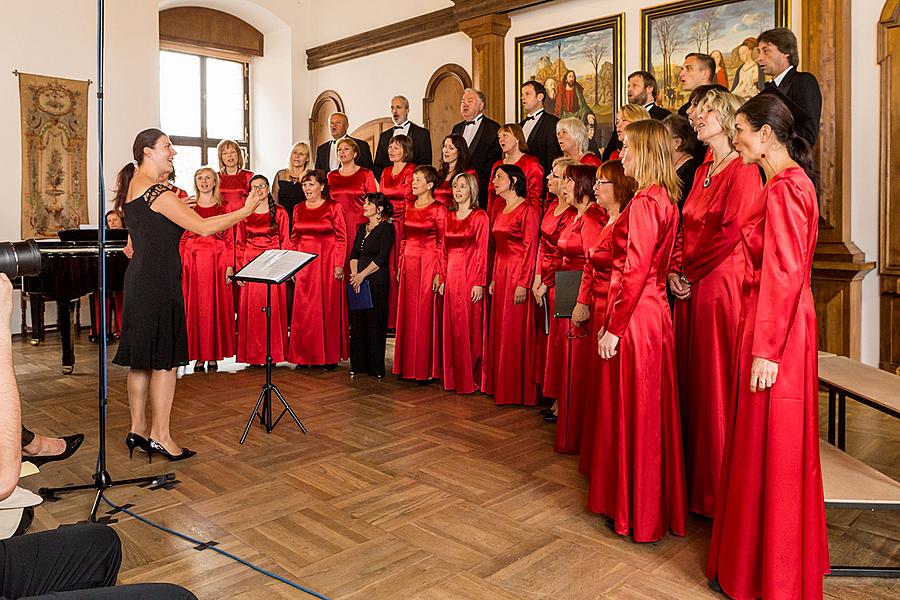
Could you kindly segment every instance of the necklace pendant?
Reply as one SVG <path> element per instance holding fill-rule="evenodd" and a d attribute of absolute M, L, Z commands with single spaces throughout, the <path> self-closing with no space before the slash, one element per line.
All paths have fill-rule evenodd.
<path fill-rule="evenodd" d="M 711 179 L 710 175 L 707 175 L 703 182 L 703 187 L 705 188 L 709 188 L 711 184 Z"/>

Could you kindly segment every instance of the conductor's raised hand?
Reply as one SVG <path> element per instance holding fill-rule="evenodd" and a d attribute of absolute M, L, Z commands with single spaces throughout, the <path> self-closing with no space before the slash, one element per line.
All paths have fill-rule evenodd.
<path fill-rule="evenodd" d="M 255 211 L 263 199 L 267 197 L 266 191 L 254 189 L 249 194 L 245 201 L 244 208 L 251 213 Z"/>

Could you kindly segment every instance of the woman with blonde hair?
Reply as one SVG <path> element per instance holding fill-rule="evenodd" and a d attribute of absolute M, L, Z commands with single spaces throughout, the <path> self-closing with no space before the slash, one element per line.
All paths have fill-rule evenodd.
<path fill-rule="evenodd" d="M 651 119 L 650 114 L 644 106 L 633 103 L 629 103 L 620 107 L 616 114 L 615 121 L 615 134 L 610 139 L 603 153 L 602 158 L 603 162 L 610 160 L 619 160 L 622 148 L 622 143 L 625 127 L 632 122 Z"/>
<path fill-rule="evenodd" d="M 678 375 L 684 438 L 686 474 L 690 511 L 712 518 L 716 507 L 716 493 L 724 448 L 726 421 L 733 408 L 736 375 L 731 367 L 736 359 L 742 282 L 744 270 L 740 240 L 747 209 L 756 203 L 763 185 L 756 165 L 744 164 L 731 142 L 735 132 L 735 116 L 742 103 L 741 99 L 727 91 L 711 90 L 699 103 L 694 114 L 698 137 L 710 150 L 703 164 L 698 168 L 690 194 L 684 205 L 682 221 L 668 275 L 669 291 L 676 298 L 675 313 Z"/>
<path fill-rule="evenodd" d="M 535 156 L 528 154 L 529 150 L 523 130 L 517 123 L 508 123 L 501 126 L 498 132 L 498 140 L 503 155 L 492 167 L 492 176 L 497 167 L 502 164 L 511 164 L 520 167 L 526 176 L 527 193 L 526 199 L 536 210 L 542 210 L 543 183 L 544 173 L 539 161 Z M 493 219 L 497 206 L 503 204 L 496 202 L 497 197 L 492 185 L 488 187 L 487 213 Z"/>
<path fill-rule="evenodd" d="M 332 199 L 342 207 L 346 225 L 345 240 L 355 239 L 357 228 L 369 220 L 363 216 L 362 208 L 366 194 L 379 191 L 378 185 L 371 170 L 357 165 L 356 161 L 359 155 L 359 146 L 353 138 L 345 137 L 337 141 L 337 153 L 340 164 L 339 168 L 328 173 L 327 179 Z M 349 244 L 346 249 L 348 261 L 350 249 Z"/>
<path fill-rule="evenodd" d="M 218 189 L 227 211 L 232 211 L 242 206 L 249 193 L 249 183 L 254 174 L 250 170 L 244 169 L 245 163 L 243 152 L 237 143 L 232 140 L 222 140 L 217 146 L 217 153 L 219 170 L 218 174 L 219 182 Z"/>
<path fill-rule="evenodd" d="M 184 296 L 188 344 L 188 358 L 195 361 L 194 372 L 217 370 L 217 361 L 235 355 L 234 307 L 231 277 L 234 273 L 234 259 L 233 237 L 229 231 L 223 231 L 211 236 L 202 236 L 186 230 L 181 239 L 180 250 L 182 261 L 182 288 Z M 199 216 L 206 218 L 227 213 L 219 192 L 216 172 L 211 167 L 201 167 L 194 174 L 195 192 L 195 203 L 192 208 Z"/>
<path fill-rule="evenodd" d="M 611 281 L 604 327 L 599 331 L 598 353 L 603 360 L 600 377 L 603 382 L 600 405 L 612 408 L 606 417 L 614 420 L 609 436 L 596 436 L 593 450 L 587 509 L 609 516 L 614 533 L 632 536 L 636 542 L 657 542 L 668 530 L 678 535 L 686 535 L 686 497 L 675 364 L 673 324 L 666 294 L 666 276 L 677 232 L 679 185 L 668 144 L 668 132 L 663 124 L 652 119 L 630 123 L 624 130 L 622 161 L 625 173 L 637 180 L 638 191 L 613 225 Z"/>
<path fill-rule="evenodd" d="M 488 241 L 490 227 L 487 213 L 478 207 L 478 177 L 468 173 L 460 173 L 453 178 L 453 210 L 448 214 L 445 238 L 448 258 L 444 297 L 442 342 L 443 346 L 443 361 L 442 382 L 445 389 L 467 394 L 481 389 L 483 374 L 483 343 L 487 322 L 487 303 L 484 298 L 487 283 Z"/>
<path fill-rule="evenodd" d="M 302 178 L 311 168 L 310 160 L 311 152 L 310 145 L 303 140 L 294 144 L 291 150 L 287 167 L 280 170 L 276 173 L 272 187 L 272 194 L 276 202 L 286 209 L 291 225 L 293 221 L 294 208 L 300 203 L 306 201 L 301 183 Z"/>
<path fill-rule="evenodd" d="M 557 139 L 564 156 L 580 163 L 599 167 L 602 162 L 600 157 L 588 151 L 589 143 L 587 127 L 580 119 L 571 117 L 558 120 L 556 127 Z"/>

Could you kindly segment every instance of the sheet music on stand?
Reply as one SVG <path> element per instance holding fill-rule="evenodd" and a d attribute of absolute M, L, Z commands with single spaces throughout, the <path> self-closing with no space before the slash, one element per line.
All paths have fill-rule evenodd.
<path fill-rule="evenodd" d="M 272 249 L 263 252 L 237 272 L 233 277 L 233 280 L 275 284 L 283 283 L 317 256 L 313 254 L 283 249 Z"/>

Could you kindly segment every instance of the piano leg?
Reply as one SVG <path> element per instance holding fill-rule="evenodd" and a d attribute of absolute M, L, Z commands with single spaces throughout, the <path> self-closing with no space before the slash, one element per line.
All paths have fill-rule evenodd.
<path fill-rule="evenodd" d="M 44 334 L 44 299 L 38 295 L 29 294 L 32 327 L 31 328 L 31 339 L 30 343 L 35 346 L 40 344 L 43 340 Z"/>
<path fill-rule="evenodd" d="M 72 311 L 75 301 L 57 301 L 58 311 L 58 326 L 60 334 L 62 347 L 62 370 L 63 374 L 70 374 L 74 371 L 75 357 L 74 353 L 73 324 L 73 315 Z"/>

